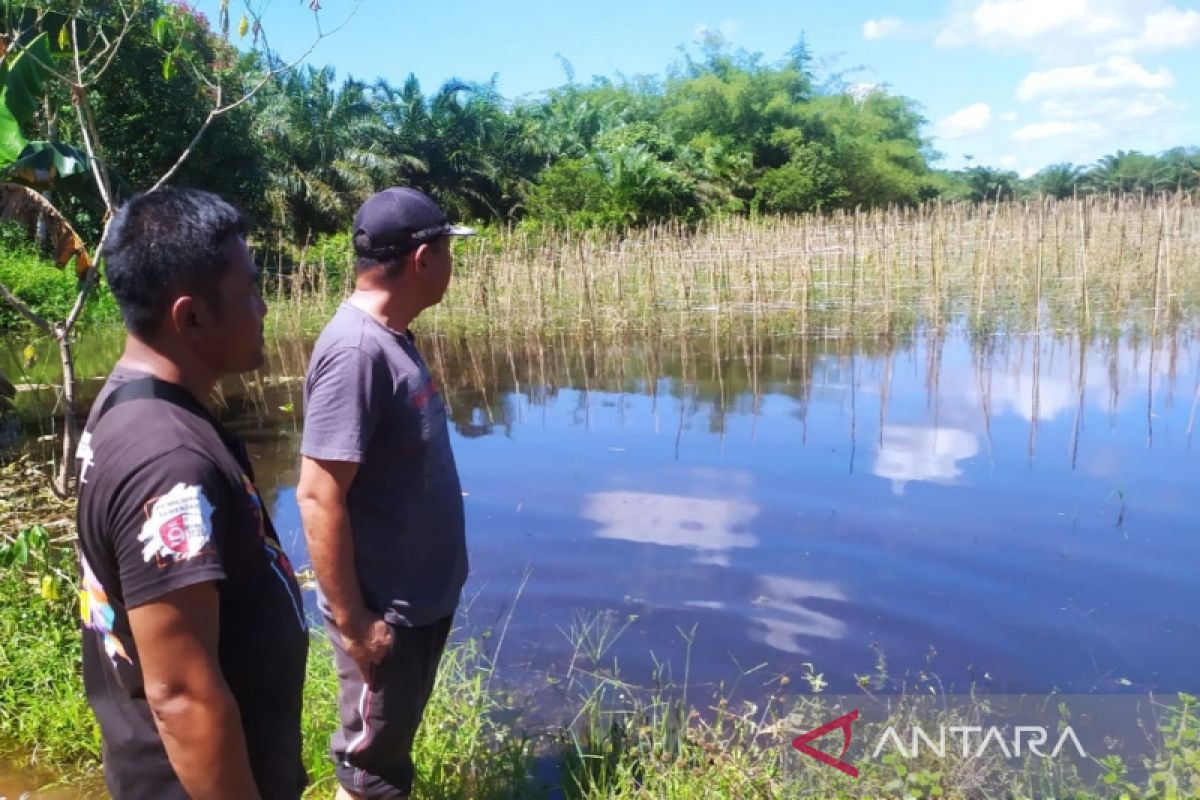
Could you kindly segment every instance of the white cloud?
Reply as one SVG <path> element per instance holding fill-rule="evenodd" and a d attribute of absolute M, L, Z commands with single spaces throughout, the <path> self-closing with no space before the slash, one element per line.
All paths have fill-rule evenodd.
<path fill-rule="evenodd" d="M 1018 141 L 1027 142 L 1069 136 L 1083 136 L 1092 138 L 1103 135 L 1105 129 L 1096 122 L 1056 121 L 1058 120 L 1029 124 L 1017 129 L 1013 134 L 1013 138 Z"/>
<path fill-rule="evenodd" d="M 1011 169 L 1017 166 L 1018 162 L 1018 158 L 1014 155 L 1008 154 L 1001 157 L 999 160 L 1000 165 Z"/>
<path fill-rule="evenodd" d="M 980 46 L 992 49 L 1025 51 L 1044 61 L 1064 61 L 1079 60 L 1098 53 L 1119 53 L 1156 52 L 1185 47 L 1200 42 L 1200 12 L 1193 9 L 1185 10 L 1158 0 L 965 0 L 941 27 L 935 38 L 936 45 L 947 47 Z"/>
<path fill-rule="evenodd" d="M 984 103 L 976 103 L 951 114 L 938 122 L 935 126 L 935 131 L 938 136 L 945 139 L 954 139 L 966 137 L 984 130 L 992 119 L 992 112 L 990 106 Z"/>
<path fill-rule="evenodd" d="M 1158 52 L 1183 47 L 1200 42 L 1200 12 L 1193 10 L 1183 11 L 1173 6 L 1169 6 L 1146 17 L 1141 32 L 1138 36 L 1120 39 L 1110 48 L 1118 52 L 1136 52 L 1141 51 Z"/>
<path fill-rule="evenodd" d="M 943 46 L 962 46 L 975 43 L 996 47 L 1017 46 L 1037 40 L 1047 35 L 1063 33 L 1073 36 L 1119 32 L 1123 28 L 1121 16 L 1113 11 L 1100 8 L 1101 4 L 1090 0 L 985 0 L 974 7 L 955 14 L 936 38 L 936 43 Z"/>
<path fill-rule="evenodd" d="M 890 37 L 901 30 L 904 23 L 899 18 L 886 16 L 876 19 L 869 19 L 863 23 L 862 30 L 863 37 L 868 40 L 878 40 Z"/>
<path fill-rule="evenodd" d="M 1003 122 L 1012 123 L 1016 121 L 1019 117 L 1019 112 L 1007 112 L 999 116 Z"/>
<path fill-rule="evenodd" d="M 1018 99 L 1029 101 L 1059 95 L 1099 95 L 1121 90 L 1155 91 L 1170 88 L 1174 83 L 1174 77 L 1170 70 L 1164 68 L 1151 72 L 1126 56 L 1113 56 L 1104 63 L 1055 68 L 1031 73 L 1022 80 L 1016 92 Z"/>
<path fill-rule="evenodd" d="M 1137 120 L 1146 119 L 1179 108 L 1163 94 L 1156 92 L 1144 92 L 1131 95 L 1123 94 L 1111 97 L 1095 98 L 1061 98 L 1046 100 L 1038 107 L 1047 118 L 1065 120 L 1093 119 L 1098 120 Z"/>

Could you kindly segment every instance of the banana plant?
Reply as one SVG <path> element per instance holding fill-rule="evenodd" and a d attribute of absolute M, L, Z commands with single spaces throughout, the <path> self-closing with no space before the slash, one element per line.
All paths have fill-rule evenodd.
<path fill-rule="evenodd" d="M 51 193 L 64 193 L 79 197 L 96 196 L 96 182 L 108 177 L 94 166 L 86 152 L 64 142 L 28 140 L 23 132 L 31 129 L 55 61 L 48 34 L 42 31 L 27 42 L 0 40 L 0 144 L 0 220 L 16 221 L 31 229 L 41 223 L 48 234 L 55 263 L 61 269 L 73 262 L 80 287 L 75 305 L 66 320 L 46 320 L 0 283 L 0 295 L 38 328 L 56 340 L 62 364 L 65 419 L 62 460 L 52 485 L 58 494 L 72 493 L 72 464 L 78 436 L 72 344 L 72 333 L 87 297 L 96 284 L 96 268 L 87 246 L 65 215 L 48 198 Z M 99 194 L 107 199 L 112 195 L 105 187 Z"/>

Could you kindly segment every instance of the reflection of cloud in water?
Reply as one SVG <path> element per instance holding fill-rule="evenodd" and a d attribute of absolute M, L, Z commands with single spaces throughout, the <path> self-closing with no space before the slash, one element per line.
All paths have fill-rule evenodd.
<path fill-rule="evenodd" d="M 706 559 L 721 558 L 720 553 L 735 548 L 751 548 L 759 544 L 756 535 L 735 530 L 747 524 L 758 514 L 758 506 L 743 501 L 703 498 L 628 491 L 614 491 L 590 494 L 585 503 L 582 515 L 602 526 L 596 535 L 600 538 L 617 539 L 704 551 Z"/>
<path fill-rule="evenodd" d="M 1106 409 L 1117 394 L 1140 397 L 1150 379 L 1155 386 L 1172 379 L 1172 360 L 1170 348 L 1164 344 L 1152 353 L 1148 347 L 1136 350 L 1124 343 L 1116 351 L 1093 347 L 1085 353 L 1082 369 L 1085 401 L 1094 407 Z M 1078 341 L 1051 340 L 1042 343 L 1037 390 L 1036 418 L 1040 422 L 1048 422 L 1078 407 L 1080 371 Z M 1027 421 L 1034 421 L 1034 355 L 1023 351 L 1015 365 L 1003 361 L 995 366 L 985 363 L 987 398 L 993 414 L 1013 414 Z M 959 376 L 964 379 L 960 390 L 974 407 L 982 403 L 981 388 L 977 379 Z"/>
<path fill-rule="evenodd" d="M 726 603 L 719 601 L 690 600 L 685 602 L 685 606 L 702 609 L 717 611 L 723 611 L 726 607 Z"/>
<path fill-rule="evenodd" d="M 994 371 L 991 377 L 990 400 L 994 411 L 1012 413 L 1027 421 L 1032 421 L 1034 416 L 1033 380 L 1031 367 L 1016 373 Z M 1077 381 L 1072 377 L 1065 377 L 1055 374 L 1045 374 L 1050 371 L 1044 368 L 1038 382 L 1037 401 L 1037 419 L 1046 423 L 1077 404 Z M 977 386 L 968 388 L 974 402 L 979 403 L 979 391 Z M 1107 389 L 1107 380 L 1103 382 Z"/>
<path fill-rule="evenodd" d="M 814 599 L 846 601 L 845 594 L 833 583 L 797 579 L 779 576 L 763 576 L 759 581 L 761 596 L 754 602 L 764 610 L 753 618 L 766 630 L 760 634 L 764 642 L 774 649 L 793 654 L 808 654 L 810 650 L 800 643 L 804 638 L 841 639 L 846 633 L 846 624 L 827 614 L 805 608 L 804 601 Z"/>
<path fill-rule="evenodd" d="M 873 470 L 875 475 L 892 481 L 895 494 L 902 494 L 908 481 L 926 481 L 951 484 L 962 474 L 957 461 L 975 456 L 978 452 L 978 443 L 974 434 L 955 428 L 915 426 L 884 425 L 882 441 Z"/>

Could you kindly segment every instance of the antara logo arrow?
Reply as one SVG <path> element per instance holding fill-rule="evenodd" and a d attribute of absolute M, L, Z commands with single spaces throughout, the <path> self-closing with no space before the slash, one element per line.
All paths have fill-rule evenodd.
<path fill-rule="evenodd" d="M 847 714 L 799 736 L 792 741 L 792 747 L 798 751 L 828 766 L 833 767 L 854 778 L 858 778 L 859 772 L 854 766 L 842 760 L 848 751 L 852 738 L 852 723 L 858 719 L 860 712 L 856 709 Z M 811 746 L 809 743 L 836 729 L 841 729 L 844 735 L 844 742 L 840 756 L 836 758 Z"/>

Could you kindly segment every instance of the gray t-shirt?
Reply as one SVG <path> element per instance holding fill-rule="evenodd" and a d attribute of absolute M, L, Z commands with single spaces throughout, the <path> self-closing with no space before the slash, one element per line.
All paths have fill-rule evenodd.
<path fill-rule="evenodd" d="M 357 307 L 344 302 L 318 339 L 310 361 L 305 387 L 305 419 L 301 451 L 308 458 L 359 463 L 360 467 L 349 489 L 347 501 L 359 580 L 366 604 L 394 624 L 417 626 L 454 614 L 468 570 L 461 487 L 450 443 L 445 406 L 428 369 L 409 337 L 391 330 Z M 319 604 L 327 611 L 323 596 Z"/>

